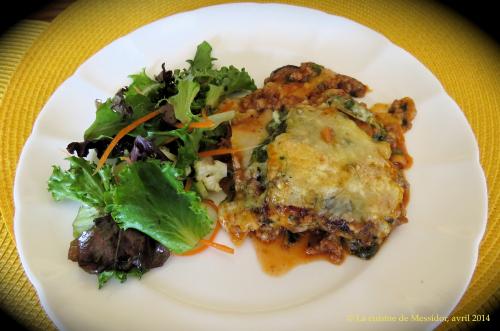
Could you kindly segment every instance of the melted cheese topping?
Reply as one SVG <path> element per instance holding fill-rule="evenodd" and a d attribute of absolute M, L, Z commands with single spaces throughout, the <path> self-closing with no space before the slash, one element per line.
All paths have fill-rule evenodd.
<path fill-rule="evenodd" d="M 220 111 L 235 110 L 236 116 L 232 123 L 232 147 L 240 152 L 233 154 L 233 165 L 236 195 L 233 200 L 222 203 L 219 209 L 221 223 L 234 239 L 241 239 L 252 230 L 262 240 L 272 239 L 281 227 L 295 233 L 318 229 L 343 238 L 343 242 L 351 252 L 359 256 L 366 256 L 383 242 L 394 226 L 405 221 L 405 203 L 408 197 L 408 187 L 401 170 L 411 165 L 411 159 L 405 151 L 402 124 L 409 128 L 414 110 L 413 100 L 395 100 L 392 111 L 374 111 L 377 120 L 381 121 L 387 131 L 387 137 L 381 143 L 373 138 L 373 128 L 368 124 L 351 118 L 324 103 L 332 96 L 363 96 L 366 86 L 352 78 L 338 74 L 310 63 L 304 63 L 300 67 L 286 66 L 274 71 L 266 81 L 264 87 L 241 99 L 224 101 L 219 107 Z M 277 126 L 286 112 L 286 131 L 282 125 Z M 277 122 L 269 127 L 272 134 L 266 128 L 271 121 Z M 252 153 L 256 147 L 260 148 L 252 159 Z M 401 150 L 404 155 L 399 156 L 393 152 Z"/>
<path fill-rule="evenodd" d="M 307 209 L 314 212 L 319 216 L 335 219 L 343 219 L 349 222 L 360 220 L 381 220 L 398 217 L 401 202 L 403 198 L 403 190 L 396 181 L 397 172 L 388 160 L 390 156 L 390 146 L 384 142 L 375 142 L 350 119 L 341 113 L 329 108 L 323 110 L 306 106 L 289 109 L 286 133 L 279 135 L 268 147 L 267 177 L 268 185 L 266 200 L 271 208 L 279 206 L 290 206 Z M 332 129 L 333 139 L 329 143 L 324 141 L 320 133 L 324 128 Z M 285 217 L 278 217 L 273 219 L 289 229 L 290 221 Z M 316 226 L 313 221 L 311 227 Z"/>
<path fill-rule="evenodd" d="M 265 111 L 259 114 L 243 115 L 233 125 L 232 147 L 250 149 L 234 156 L 236 191 L 235 201 L 222 203 L 220 210 L 221 220 L 224 227 L 237 239 L 243 238 L 248 232 L 257 230 L 265 222 L 271 221 L 294 232 L 300 232 L 318 228 L 325 219 L 341 219 L 347 222 L 361 223 L 365 221 L 372 221 L 377 228 L 376 233 L 383 238 L 391 231 L 385 220 L 400 217 L 404 191 L 397 179 L 398 173 L 389 160 L 391 153 L 389 144 L 385 142 L 376 142 L 344 114 L 331 108 L 302 105 L 289 109 L 286 132 L 279 135 L 267 147 L 268 160 L 264 164 L 250 163 L 251 150 L 268 136 L 265 127 L 273 117 L 271 111 Z M 261 192 L 256 188 L 255 171 L 256 167 L 264 168 L 262 174 L 266 176 L 265 192 Z M 331 142 L 326 142 L 320 132 L 326 128 L 331 129 L 332 137 Z M 307 210 L 307 213 L 296 216 L 295 210 Z M 261 211 L 266 208 L 265 216 Z"/>

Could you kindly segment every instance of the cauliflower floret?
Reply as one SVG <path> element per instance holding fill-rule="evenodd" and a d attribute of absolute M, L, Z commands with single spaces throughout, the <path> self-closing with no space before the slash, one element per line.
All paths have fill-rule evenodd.
<path fill-rule="evenodd" d="M 202 158 L 200 161 L 195 161 L 194 166 L 197 181 L 202 183 L 208 191 L 218 192 L 222 190 L 218 182 L 223 178 L 227 176 L 227 165 L 224 163 L 217 160 L 214 161 L 212 157 Z"/>

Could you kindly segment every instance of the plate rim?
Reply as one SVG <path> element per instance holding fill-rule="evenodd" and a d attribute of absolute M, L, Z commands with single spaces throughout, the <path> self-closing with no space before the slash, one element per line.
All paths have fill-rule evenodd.
<path fill-rule="evenodd" d="M 59 85 L 54 90 L 38 113 L 29 136 L 24 144 L 17 163 L 13 188 L 14 211 L 14 236 L 20 260 L 27 277 L 33 285 L 43 308 L 49 317 L 59 329 L 65 329 L 55 313 L 50 306 L 45 294 L 46 287 L 34 275 L 23 252 L 23 245 L 20 233 L 20 210 L 23 204 L 19 192 L 19 180 L 25 161 L 28 148 L 36 137 L 36 132 L 41 122 L 40 118 L 45 114 L 54 95 L 61 87 L 70 81 L 77 78 L 81 68 L 88 63 L 102 51 L 110 45 L 128 37 L 138 31 L 146 28 L 158 22 L 170 19 L 175 16 L 186 15 L 205 10 L 232 7 L 250 6 L 288 8 L 292 8 L 314 12 L 329 16 L 369 30 L 387 42 L 389 46 L 396 48 L 415 60 L 439 86 L 440 90 L 436 95 L 440 94 L 446 97 L 447 101 L 460 110 L 461 121 L 465 121 L 469 135 L 473 138 L 474 146 L 474 165 L 480 177 L 482 192 L 485 197 L 482 208 L 483 216 L 481 220 L 481 227 L 473 242 L 473 260 L 470 264 L 467 281 L 458 297 L 449 310 L 448 315 L 452 312 L 463 296 L 469 286 L 475 270 L 479 256 L 479 249 L 487 227 L 488 219 L 488 188 L 485 173 L 480 160 L 480 152 L 477 139 L 468 120 L 460 107 L 447 91 L 445 87 L 428 67 L 412 54 L 376 30 L 346 17 L 307 7 L 278 3 L 237 2 L 200 7 L 195 9 L 184 11 L 163 17 L 140 26 L 133 30 L 113 40 L 88 57 L 85 61 L 78 65 L 74 72 Z"/>

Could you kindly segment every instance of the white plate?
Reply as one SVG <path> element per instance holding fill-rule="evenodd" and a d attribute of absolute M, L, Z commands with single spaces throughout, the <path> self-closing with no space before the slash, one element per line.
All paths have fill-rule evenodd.
<path fill-rule="evenodd" d="M 40 114 L 21 156 L 15 183 L 15 232 L 22 263 L 50 317 L 60 329 L 71 330 L 284 330 L 381 329 L 385 330 L 430 329 L 438 323 L 432 317 L 448 315 L 468 285 L 476 263 L 479 243 L 486 225 L 487 199 L 485 179 L 479 163 L 478 150 L 473 134 L 463 114 L 430 71 L 409 54 L 376 32 L 347 19 L 304 8 L 272 4 L 232 4 L 205 8 L 161 19 L 115 41 L 94 55 L 57 89 Z M 83 130 L 94 120 L 94 99 L 104 99 L 129 82 L 127 75 L 146 67 L 149 74 L 159 73 L 161 63 L 166 61 L 169 68 L 185 67 L 185 60 L 193 56 L 196 45 L 205 39 L 211 44 L 219 64 L 246 67 L 259 85 L 272 70 L 283 65 L 314 61 L 334 70 L 358 78 L 373 89 L 365 102 L 388 102 L 408 95 L 416 101 L 418 112 L 413 128 L 407 135 L 407 146 L 415 161 L 407 176 L 411 184 L 411 199 L 408 210 L 409 223 L 397 228 L 377 255 L 369 262 L 350 256 L 341 267 L 320 261 L 298 267 L 282 277 L 274 278 L 263 274 L 249 242 L 231 256 L 212 250 L 193 257 L 172 257 L 163 267 L 148 273 L 139 281 L 131 278 L 124 286 L 113 281 L 98 291 L 95 276 L 87 274 L 66 258 L 72 236 L 71 223 L 77 211 L 77 203 L 53 203 L 45 187 L 53 164 L 66 166 L 64 149 L 68 142 L 82 139 Z M 409 322 L 369 323 L 349 320 L 401 315 L 409 317 Z M 425 322 L 412 321 L 412 313 L 432 319 Z M 225 235 L 220 235 L 220 241 L 230 243 Z"/>

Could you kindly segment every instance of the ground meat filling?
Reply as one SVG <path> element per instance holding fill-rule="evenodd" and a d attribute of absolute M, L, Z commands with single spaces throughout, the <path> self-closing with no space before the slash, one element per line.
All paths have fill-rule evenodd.
<path fill-rule="evenodd" d="M 407 221 L 405 215 L 405 206 L 408 201 L 409 188 L 402 170 L 410 167 L 412 162 L 405 145 L 404 133 L 410 129 L 416 113 L 415 105 L 412 99 L 406 98 L 394 100 L 392 104 L 370 109 L 379 126 L 355 118 L 351 118 L 357 126 L 367 133 L 374 141 L 389 143 L 391 151 L 390 159 L 398 175 L 398 184 L 405 191 L 400 215 L 393 215 L 386 221 L 377 219 L 375 223 L 369 219 L 354 222 L 343 219 L 329 219 L 305 208 L 283 205 L 274 207 L 274 214 L 267 212 L 262 207 L 248 212 L 256 216 L 256 226 L 246 231 L 236 224 L 229 223 L 224 225 L 233 238 L 240 240 L 249 235 L 267 243 L 282 239 L 284 247 L 291 247 L 303 236 L 307 241 L 306 255 L 325 255 L 333 263 L 340 264 L 349 253 L 364 259 L 373 257 L 393 228 Z M 271 112 L 277 113 L 282 109 L 289 109 L 301 104 L 320 106 L 333 97 L 340 96 L 346 99 L 364 97 L 369 89 L 367 85 L 352 77 L 332 71 L 311 61 L 297 65 L 287 65 L 274 70 L 264 82 L 263 87 L 238 100 L 227 100 L 219 107 L 223 110 L 234 109 L 239 113 L 232 125 L 237 125 L 249 119 L 258 119 L 263 114 Z M 236 187 L 236 196 L 244 191 L 253 192 L 259 197 L 267 191 L 265 179 L 262 184 L 258 176 L 254 178 L 250 176 L 241 185 Z M 286 221 L 282 221 L 283 227 L 271 220 L 278 215 L 286 215 Z M 367 109 L 365 104 L 357 101 L 361 107 Z M 263 158 L 262 165 L 267 161 Z"/>
<path fill-rule="evenodd" d="M 347 94 L 353 97 L 363 97 L 369 89 L 366 85 L 352 77 L 346 75 L 335 73 L 317 64 L 310 62 L 306 62 L 299 66 L 289 65 L 276 69 L 265 81 L 264 87 L 243 98 L 240 105 L 240 111 L 255 110 L 260 113 L 266 109 L 278 109 L 283 106 L 293 106 L 307 100 L 312 101 L 313 104 L 318 104 L 322 102 L 326 90 L 330 96 L 332 94 L 340 95 Z"/>
<path fill-rule="evenodd" d="M 404 133 L 411 129 L 413 120 L 416 114 L 416 109 L 414 101 L 410 98 L 406 97 L 405 98 L 394 100 L 390 106 L 380 107 L 374 111 L 376 117 L 379 122 L 382 123 L 387 133 L 385 139 L 391 146 L 391 160 L 399 169 L 408 169 L 412 164 L 412 159 L 408 152 L 406 147 Z"/>
<path fill-rule="evenodd" d="M 337 74 L 335 77 L 336 85 L 331 88 L 341 89 L 346 92 L 350 95 L 354 97 L 364 97 L 368 89 L 368 87 L 359 81 L 352 77 L 340 74 Z"/>
<path fill-rule="evenodd" d="M 401 127 L 405 132 L 411 129 L 413 119 L 414 119 L 416 114 L 416 110 L 414 102 L 411 98 L 406 97 L 398 100 L 394 101 L 389 108 L 388 113 L 398 119 Z"/>
<path fill-rule="evenodd" d="M 313 63 L 303 63 L 300 67 L 292 65 L 287 65 L 277 69 L 271 73 L 270 77 L 263 82 L 266 84 L 270 82 L 273 82 L 281 84 L 294 83 L 304 83 L 309 81 L 320 74 L 322 67 Z"/>
<path fill-rule="evenodd" d="M 341 238 L 334 233 L 327 233 L 322 231 L 314 230 L 316 231 L 311 231 L 306 252 L 306 254 L 311 255 L 326 254 L 332 263 L 338 264 L 342 263 L 346 255 L 342 243 Z"/>

